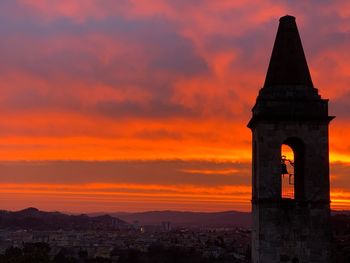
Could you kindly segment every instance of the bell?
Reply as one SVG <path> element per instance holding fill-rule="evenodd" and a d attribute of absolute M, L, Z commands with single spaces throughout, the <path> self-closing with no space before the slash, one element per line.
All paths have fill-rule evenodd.
<path fill-rule="evenodd" d="M 283 162 L 281 164 L 281 174 L 289 174 L 287 169 L 287 165 Z"/>

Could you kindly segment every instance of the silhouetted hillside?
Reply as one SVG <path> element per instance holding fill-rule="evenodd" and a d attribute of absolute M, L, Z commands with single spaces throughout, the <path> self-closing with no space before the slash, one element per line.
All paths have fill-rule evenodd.
<path fill-rule="evenodd" d="M 93 217 L 84 214 L 80 215 L 68 215 L 58 212 L 48 212 L 40 211 L 35 208 L 28 208 L 23 210 L 14 212 L 4 211 L 0 211 L 0 229 L 21 229 L 44 230 L 56 230 L 60 229 L 67 230 L 110 230 L 127 227 L 129 225 L 122 220 L 108 215 L 104 215 Z"/>
<path fill-rule="evenodd" d="M 230 211 L 220 212 L 192 212 L 170 211 L 150 211 L 146 212 L 142 212 L 130 213 L 122 212 L 110 213 L 111 216 L 115 216 L 131 224 L 135 221 L 138 221 L 140 225 L 160 225 L 162 222 L 167 221 L 171 222 L 173 226 L 185 226 L 216 227 L 225 227 L 240 226 L 250 228 L 252 223 L 251 213 L 249 212 Z M 340 214 L 350 215 L 350 211 L 332 211 L 332 216 Z M 90 215 L 99 215 L 104 213 L 96 213 Z"/>

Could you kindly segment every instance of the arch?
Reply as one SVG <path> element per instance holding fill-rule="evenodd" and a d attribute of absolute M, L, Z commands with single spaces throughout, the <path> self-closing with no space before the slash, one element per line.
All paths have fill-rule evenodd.
<path fill-rule="evenodd" d="M 304 142 L 300 139 L 296 137 L 288 137 L 283 143 L 291 148 L 294 154 L 294 199 L 300 201 L 304 200 L 304 174 L 305 150 L 305 146 Z"/>
<path fill-rule="evenodd" d="M 285 144 L 282 144 L 281 149 L 281 195 L 282 199 L 295 199 L 294 182 L 294 153 L 293 149 L 289 146 Z"/>

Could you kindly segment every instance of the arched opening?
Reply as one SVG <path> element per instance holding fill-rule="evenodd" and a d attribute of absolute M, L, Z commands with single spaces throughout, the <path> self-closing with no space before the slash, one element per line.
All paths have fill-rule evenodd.
<path fill-rule="evenodd" d="M 304 153 L 305 149 L 304 144 L 301 140 L 295 137 L 290 137 L 284 141 L 281 147 L 281 167 L 282 165 L 281 174 L 281 197 L 287 199 L 295 199 L 301 201 L 304 197 Z"/>
<path fill-rule="evenodd" d="M 293 199 L 295 198 L 294 183 L 294 153 L 292 149 L 288 145 L 284 144 L 283 144 L 281 148 L 281 197 L 284 198 Z"/>

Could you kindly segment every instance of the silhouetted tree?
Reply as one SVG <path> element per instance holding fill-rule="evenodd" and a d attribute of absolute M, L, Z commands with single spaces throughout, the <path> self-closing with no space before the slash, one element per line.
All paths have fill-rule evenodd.
<path fill-rule="evenodd" d="M 50 248 L 48 244 L 44 243 L 25 243 L 23 249 L 22 249 L 15 247 L 11 247 L 7 249 L 6 249 L 5 253 L 1 257 L 1 263 L 50 263 L 50 259 L 48 254 L 50 250 Z"/>
<path fill-rule="evenodd" d="M 77 261 L 69 255 L 68 250 L 64 248 L 62 249 L 61 249 L 57 255 L 56 254 L 53 260 L 53 263 L 76 263 Z"/>

